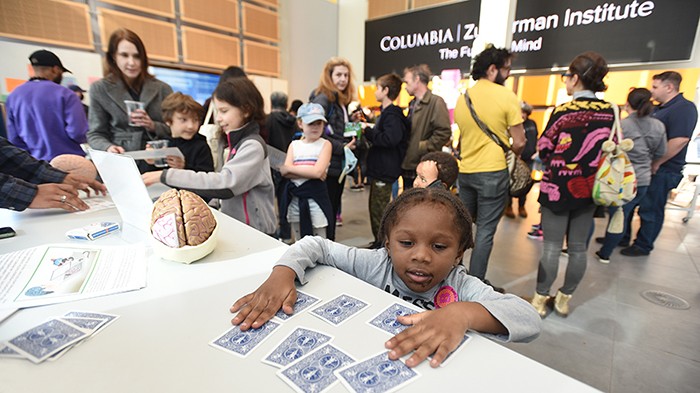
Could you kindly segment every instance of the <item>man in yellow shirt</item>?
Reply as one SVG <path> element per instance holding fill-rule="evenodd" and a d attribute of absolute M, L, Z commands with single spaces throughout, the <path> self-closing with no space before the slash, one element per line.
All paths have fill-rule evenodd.
<path fill-rule="evenodd" d="M 485 278 L 488 262 L 492 248 L 494 235 L 508 198 L 509 177 L 503 149 L 488 136 L 475 122 L 463 96 L 457 100 L 454 116 L 460 130 L 459 194 L 476 224 L 475 246 L 472 252 L 469 269 L 470 274 L 491 285 Z M 518 156 L 523 149 L 526 143 L 519 102 L 515 94 L 503 85 L 510 74 L 512 54 L 505 49 L 498 49 L 491 46 L 476 56 L 472 69 L 471 76 L 477 82 L 468 92 L 477 116 Z"/>

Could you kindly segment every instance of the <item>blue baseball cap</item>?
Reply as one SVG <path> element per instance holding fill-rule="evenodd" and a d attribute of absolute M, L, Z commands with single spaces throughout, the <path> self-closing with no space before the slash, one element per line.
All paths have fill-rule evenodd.
<path fill-rule="evenodd" d="M 297 112 L 297 118 L 300 118 L 304 124 L 309 124 L 314 122 L 318 120 L 322 120 L 327 123 L 325 116 L 325 112 L 323 108 L 320 104 L 312 103 L 308 103 L 302 105 Z"/>

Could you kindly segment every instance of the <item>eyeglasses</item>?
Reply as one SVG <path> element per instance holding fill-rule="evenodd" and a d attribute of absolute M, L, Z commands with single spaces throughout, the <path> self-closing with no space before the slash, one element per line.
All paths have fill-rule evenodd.
<path fill-rule="evenodd" d="M 562 82 L 566 82 L 566 79 L 571 78 L 574 74 L 567 72 L 561 74 L 561 80 Z"/>

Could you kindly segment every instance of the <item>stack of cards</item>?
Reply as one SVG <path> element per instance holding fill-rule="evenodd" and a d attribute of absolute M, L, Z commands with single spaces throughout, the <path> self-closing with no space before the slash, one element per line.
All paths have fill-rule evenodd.
<path fill-rule="evenodd" d="M 58 359 L 70 349 L 89 337 L 93 336 L 116 319 L 117 315 L 77 311 L 71 311 L 62 317 L 52 319 L 28 330 L 5 343 L 0 343 L 0 357 L 26 358 L 37 364 L 46 360 L 52 361 Z"/>

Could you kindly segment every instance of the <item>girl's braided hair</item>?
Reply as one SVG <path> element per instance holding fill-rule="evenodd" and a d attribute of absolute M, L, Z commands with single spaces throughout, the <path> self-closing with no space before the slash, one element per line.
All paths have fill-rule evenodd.
<path fill-rule="evenodd" d="M 398 198 L 388 205 L 382 217 L 379 232 L 379 239 L 381 244 L 388 240 L 389 234 L 400 218 L 410 208 L 424 203 L 427 204 L 440 205 L 454 213 L 453 225 L 459 232 L 460 241 L 459 246 L 462 252 L 473 247 L 472 221 L 469 213 L 461 201 L 449 191 L 439 188 L 413 188 L 401 194 Z"/>

